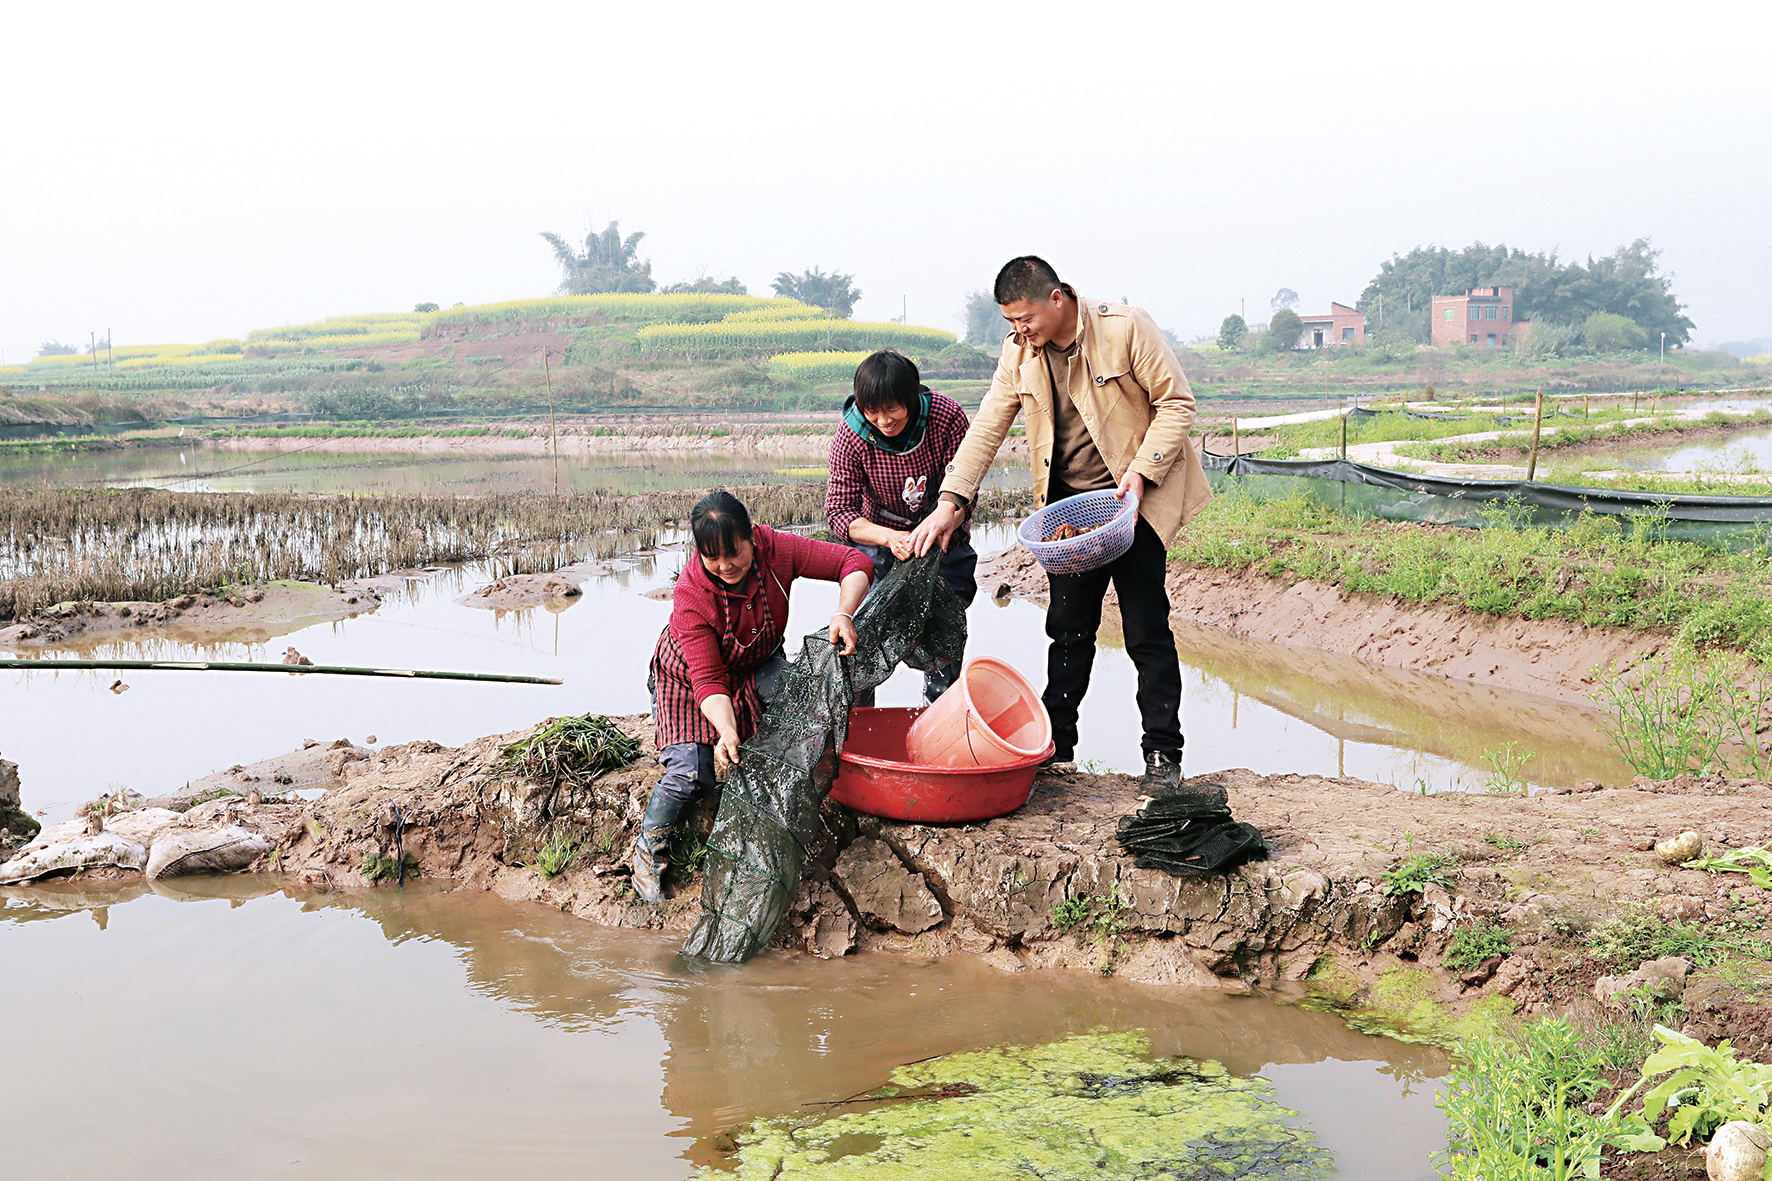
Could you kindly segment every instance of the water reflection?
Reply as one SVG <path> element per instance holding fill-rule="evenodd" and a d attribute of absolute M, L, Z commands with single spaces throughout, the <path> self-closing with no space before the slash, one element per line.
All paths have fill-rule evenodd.
<path fill-rule="evenodd" d="M 682 1177 L 707 1152 L 700 1139 L 749 1118 L 790 1112 L 877 1086 L 897 1064 L 998 1044 L 1035 1044 L 1091 1028 L 1150 1030 L 1153 1052 L 1218 1059 L 1237 1072 L 1264 1074 L 1339 1155 L 1343 1177 L 1415 1181 L 1444 1134 L 1429 1082 L 1446 1068 L 1440 1052 L 1356 1034 L 1332 1018 L 1252 998 L 1135 985 L 1064 973 L 1001 974 L 966 959 L 927 961 L 875 955 L 830 962 L 770 954 L 742 967 L 693 966 L 676 957 L 677 935 L 597 929 L 541 907 L 430 886 L 315 896 L 268 878 L 237 876 L 107 890 L 53 886 L 0 890 L 0 956 L 13 1012 L 32 1015 L 9 1039 L 7 1077 L 31 1081 L 4 1096 L 10 1116 L 33 1135 L 8 1151 L 16 1175 L 213 1177 L 251 1175 L 487 1177 L 521 1160 L 525 1171 L 558 1168 L 624 1178 Z"/>

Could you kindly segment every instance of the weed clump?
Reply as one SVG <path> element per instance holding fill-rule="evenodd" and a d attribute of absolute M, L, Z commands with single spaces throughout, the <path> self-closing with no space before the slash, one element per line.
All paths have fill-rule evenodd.
<path fill-rule="evenodd" d="M 547 840 L 538 851 L 537 866 L 543 875 L 550 878 L 557 876 L 571 865 L 581 850 L 581 844 L 557 824 L 551 831 Z"/>
<path fill-rule="evenodd" d="M 407 852 L 399 862 L 392 855 L 376 852 L 366 852 L 359 870 L 370 884 L 377 884 L 398 878 L 417 878 L 420 874 L 420 863 L 413 854 Z"/>
<path fill-rule="evenodd" d="M 1454 971 L 1463 971 L 1473 968 L 1494 957 L 1505 957 L 1513 951 L 1511 935 L 1505 924 L 1497 921 L 1482 921 L 1459 926 L 1449 942 L 1443 962 L 1446 967 Z"/>
<path fill-rule="evenodd" d="M 599 776 L 631 764 L 641 754 L 641 741 L 627 735 L 602 715 L 589 715 L 552 719 L 528 736 L 501 748 L 503 769 L 539 783 L 555 786 L 587 786 Z"/>
<path fill-rule="evenodd" d="M 1718 964 L 1739 947 L 1739 940 L 1706 924 L 1663 920 L 1641 904 L 1627 905 L 1612 917 L 1591 931 L 1587 937 L 1587 949 L 1594 958 L 1611 970 L 1633 969 L 1646 961 L 1672 956 L 1685 958 L 1698 968 Z"/>
<path fill-rule="evenodd" d="M 1450 853 L 1410 853 L 1400 860 L 1381 876 L 1381 890 L 1391 896 L 1404 893 L 1423 893 L 1430 884 L 1449 889 L 1453 883 L 1444 871 L 1459 865 L 1459 857 Z"/>

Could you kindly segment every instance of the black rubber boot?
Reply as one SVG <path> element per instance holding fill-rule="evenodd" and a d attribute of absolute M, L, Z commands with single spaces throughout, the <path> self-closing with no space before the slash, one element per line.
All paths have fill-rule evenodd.
<path fill-rule="evenodd" d="M 1153 751 L 1146 754 L 1146 769 L 1140 783 L 1140 793 L 1154 798 L 1173 793 L 1179 788 L 1182 777 L 1182 752 L 1168 753 Z"/>
<path fill-rule="evenodd" d="M 632 884 L 637 895 L 644 901 L 657 902 L 663 899 L 662 877 L 667 867 L 671 829 L 687 805 L 687 801 L 674 799 L 654 790 L 649 799 L 639 835 L 636 839 L 632 867 Z"/>

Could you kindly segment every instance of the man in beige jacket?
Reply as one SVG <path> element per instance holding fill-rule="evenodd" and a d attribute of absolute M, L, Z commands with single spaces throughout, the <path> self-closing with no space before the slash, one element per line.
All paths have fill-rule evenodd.
<path fill-rule="evenodd" d="M 1126 554 L 1103 568 L 1077 575 L 1050 575 L 1048 679 L 1042 698 L 1053 720 L 1056 763 L 1074 758 L 1080 704 L 1089 684 L 1104 596 L 1111 581 L 1117 593 L 1128 653 L 1137 672 L 1145 771 L 1141 787 L 1147 794 L 1175 787 L 1181 777 L 1183 738 L 1179 718 L 1182 685 L 1165 584 L 1167 545 L 1211 497 L 1191 433 L 1195 401 L 1178 361 L 1149 314 L 1132 306 L 1084 301 L 1039 257 L 1012 259 L 997 275 L 994 296 L 1014 332 L 1006 342 L 989 390 L 947 472 L 936 509 L 911 535 L 917 554 L 948 542 L 1017 416 L 1025 411 L 1035 487 L 1043 505 L 1076 493 L 1108 488 L 1140 498 L 1134 542 Z"/>

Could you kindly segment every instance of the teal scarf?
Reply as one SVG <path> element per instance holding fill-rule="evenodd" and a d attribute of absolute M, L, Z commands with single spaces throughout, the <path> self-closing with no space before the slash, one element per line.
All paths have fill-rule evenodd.
<path fill-rule="evenodd" d="M 872 446 L 892 454 L 904 454 L 921 444 L 930 419 L 931 391 L 925 386 L 920 386 L 918 397 L 918 403 L 906 426 L 896 437 L 888 438 L 879 432 L 856 406 L 853 394 L 845 401 L 843 412 L 845 421 L 860 438 Z"/>

